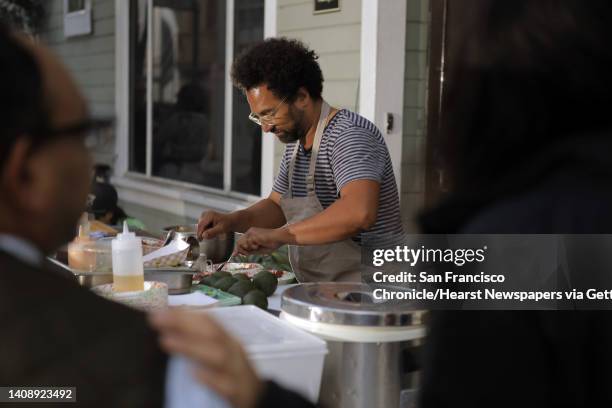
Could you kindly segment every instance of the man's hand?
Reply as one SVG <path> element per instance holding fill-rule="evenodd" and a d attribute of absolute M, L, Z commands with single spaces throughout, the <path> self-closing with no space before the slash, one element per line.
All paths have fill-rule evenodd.
<path fill-rule="evenodd" d="M 198 366 L 194 374 L 198 381 L 208 386 L 226 399 L 236 408 L 251 408 L 255 407 L 263 389 L 263 384 L 256 374 L 247 357 L 243 348 L 234 338 L 227 334 L 217 322 L 205 313 L 196 313 L 170 309 L 166 311 L 158 312 L 150 315 L 150 324 L 160 332 L 160 345 L 166 352 L 180 354 L 186 357 Z"/>
<path fill-rule="evenodd" d="M 262 254 L 268 254 L 285 244 L 291 244 L 293 240 L 286 227 L 274 229 L 256 228 L 251 228 L 237 241 L 236 248 L 237 253 L 241 255 Z"/>
<path fill-rule="evenodd" d="M 233 232 L 234 230 L 234 213 L 225 214 L 212 211 L 204 211 L 198 221 L 197 232 L 198 239 L 210 239 L 215 237 L 219 234 Z"/>

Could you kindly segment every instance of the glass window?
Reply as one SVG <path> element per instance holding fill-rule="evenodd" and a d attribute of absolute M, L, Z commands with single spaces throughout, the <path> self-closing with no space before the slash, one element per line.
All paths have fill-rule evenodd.
<path fill-rule="evenodd" d="M 260 195 L 261 183 L 261 138 L 262 134 L 261 128 L 248 119 L 250 109 L 243 94 L 234 87 L 233 91 L 232 152 L 232 190 L 255 195 Z M 255 42 L 263 39 L 264 13 L 264 0 L 240 0 L 235 2 L 234 15 L 234 55 L 236 55 Z"/>
<path fill-rule="evenodd" d="M 148 36 L 147 22 L 148 4 L 147 0 L 135 0 L 130 2 L 130 23 L 129 27 L 130 51 L 130 99 L 129 103 L 130 109 L 129 134 L 129 170 L 138 173 L 146 173 L 147 107 L 147 87 L 146 56 Z"/>
<path fill-rule="evenodd" d="M 129 170 L 151 176 L 222 189 L 228 182 L 232 191 L 260 195 L 261 161 L 261 129 L 248 121 L 249 109 L 243 95 L 233 89 L 231 112 L 225 112 L 225 94 L 227 82 L 225 61 L 228 54 L 235 55 L 246 46 L 263 38 L 263 0 L 234 0 L 234 42 L 229 44 L 226 37 L 226 14 L 228 6 L 225 0 L 132 0 L 130 22 L 131 59 L 130 104 L 131 109 Z M 232 139 L 230 175 L 224 173 L 226 134 Z M 225 125 L 228 114 L 232 124 L 231 132 L 226 132 Z M 151 17 L 147 15 L 149 7 L 153 9 Z M 152 20 L 151 28 L 146 27 L 148 20 Z M 146 106 L 150 94 L 150 111 Z M 148 56 L 149 43 L 152 52 Z"/>

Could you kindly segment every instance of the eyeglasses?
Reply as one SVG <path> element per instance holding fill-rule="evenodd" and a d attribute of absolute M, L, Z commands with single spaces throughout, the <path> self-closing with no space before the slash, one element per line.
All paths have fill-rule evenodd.
<path fill-rule="evenodd" d="M 271 125 L 277 112 L 280 107 L 287 99 L 285 96 L 281 101 L 271 112 L 267 114 L 260 117 L 256 114 L 251 112 L 249 115 L 249 119 L 255 123 L 260 126 L 267 125 Z"/>

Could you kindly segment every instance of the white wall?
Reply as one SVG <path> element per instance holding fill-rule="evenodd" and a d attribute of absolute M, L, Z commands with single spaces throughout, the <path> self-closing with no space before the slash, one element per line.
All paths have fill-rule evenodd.
<path fill-rule="evenodd" d="M 115 90 L 115 0 L 92 0 L 92 34 L 68 39 L 64 37 L 63 12 L 63 0 L 46 0 L 44 3 L 47 17 L 46 21 L 40 36 L 41 41 L 47 45 L 59 56 L 75 78 L 90 105 L 90 109 L 95 114 L 109 116 L 114 114 Z M 90 140 L 90 145 L 96 162 L 101 162 L 113 165 L 114 159 L 114 135 L 109 133 Z"/>
<path fill-rule="evenodd" d="M 428 50 L 429 12 L 429 0 L 408 0 L 407 5 L 406 28 L 405 77 L 404 88 L 404 114 L 402 150 L 402 175 L 401 196 L 402 220 L 407 230 L 412 232 L 416 230 L 414 218 L 422 208 L 424 203 L 425 169 L 425 148 L 427 117 Z"/>
<path fill-rule="evenodd" d="M 313 12 L 314 4 L 313 0 L 278 0 L 277 21 L 277 35 L 301 40 L 309 47 L 317 52 L 324 78 L 324 84 L 323 97 L 334 106 L 351 109 L 356 112 L 357 108 L 360 68 L 361 5 L 361 0 L 347 0 L 341 1 L 341 11 L 315 15 Z M 275 141 L 275 175 L 279 166 L 284 149 L 284 145 Z"/>

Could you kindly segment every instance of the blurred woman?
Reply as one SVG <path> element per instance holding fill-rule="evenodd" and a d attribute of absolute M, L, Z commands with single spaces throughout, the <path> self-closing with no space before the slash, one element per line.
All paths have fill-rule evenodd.
<path fill-rule="evenodd" d="M 423 232 L 449 234 L 591 234 L 612 232 L 612 49 L 612 2 L 605 0 L 507 0 L 470 1 L 470 21 L 466 21 L 457 55 L 451 55 L 443 120 L 444 165 L 451 180 L 451 192 L 438 206 L 424 214 L 421 220 Z M 421 407 L 454 406 L 487 407 L 563 407 L 612 406 L 612 313 L 607 311 L 442 311 L 433 313 L 426 343 Z M 597 274 L 595 261 L 592 270 L 580 270 L 584 275 Z"/>

